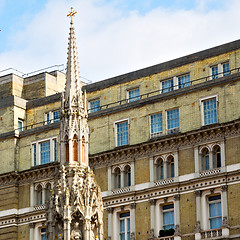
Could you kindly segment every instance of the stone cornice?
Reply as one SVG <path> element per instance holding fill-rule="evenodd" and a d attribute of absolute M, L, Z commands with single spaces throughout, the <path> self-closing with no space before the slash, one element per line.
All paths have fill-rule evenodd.
<path fill-rule="evenodd" d="M 31 183 L 37 181 L 38 179 L 41 180 L 47 178 L 53 178 L 55 173 L 59 167 L 59 163 L 58 162 L 54 162 L 54 163 L 33 167 L 30 169 L 20 172 L 10 172 L 5 174 L 1 174 L 0 177 L 0 184 L 1 188 L 7 187 L 9 186 L 27 183 Z"/>
<path fill-rule="evenodd" d="M 205 126 L 197 130 L 193 130 L 185 133 L 180 133 L 169 135 L 163 136 L 158 138 L 154 138 L 142 143 L 134 145 L 129 145 L 116 148 L 108 151 L 95 154 L 89 157 L 90 162 L 90 166 L 94 168 L 99 168 L 108 166 L 114 163 L 129 161 L 133 161 L 138 158 L 151 157 L 155 156 L 163 152 L 171 152 L 183 147 L 193 146 L 200 145 L 207 142 L 216 141 L 221 141 L 225 138 L 232 137 L 236 136 L 240 134 L 240 119 L 239 119 L 226 123 L 218 124 L 214 124 L 209 126 Z"/>

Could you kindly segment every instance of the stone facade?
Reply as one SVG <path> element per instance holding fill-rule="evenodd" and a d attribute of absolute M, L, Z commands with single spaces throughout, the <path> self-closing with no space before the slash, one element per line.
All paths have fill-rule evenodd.
<path fill-rule="evenodd" d="M 122 237 L 139 240 L 154 239 L 170 240 L 213 239 L 240 239 L 239 195 L 240 113 L 239 106 L 240 74 L 240 40 L 232 42 L 147 68 L 88 85 L 82 84 L 83 92 L 86 91 L 86 99 L 81 104 L 88 106 L 88 120 L 89 132 L 78 134 L 75 140 L 73 131 L 70 138 L 71 146 L 76 142 L 83 144 L 89 141 L 89 164 L 94 173 L 102 192 L 103 206 L 103 222 L 92 220 L 95 236 L 104 231 L 102 238 L 116 240 Z M 60 134 L 60 116 L 62 92 L 66 82 L 64 73 L 56 71 L 25 77 L 12 74 L 0 77 L 0 158 L 1 162 L 0 177 L 0 239 L 29 239 L 38 240 L 45 237 L 47 224 L 53 224 L 49 219 L 49 202 L 52 190 L 63 192 L 66 198 L 73 190 L 62 190 L 64 181 L 57 188 L 56 177 L 62 163 L 60 159 L 66 159 L 64 136 Z M 84 230 L 80 214 L 73 217 L 81 224 L 74 230 L 74 224 L 70 225 L 71 229 L 79 233 L 78 229 Z M 82 172 L 85 180 L 93 176 L 91 170 L 87 168 Z M 94 181 L 93 188 L 99 201 L 100 191 Z M 73 172 L 67 169 L 68 181 L 72 181 Z M 81 157 L 80 148 L 76 156 Z M 53 215 L 62 214 L 60 210 Z M 166 231 L 171 227 L 175 231 Z M 79 133 L 80 129 L 74 132 Z"/>

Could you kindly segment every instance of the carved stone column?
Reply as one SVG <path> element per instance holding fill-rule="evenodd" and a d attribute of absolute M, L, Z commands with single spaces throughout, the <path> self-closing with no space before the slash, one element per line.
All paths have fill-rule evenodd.
<path fill-rule="evenodd" d="M 135 240 L 135 230 L 136 232 L 135 227 L 135 215 L 136 203 L 131 203 L 130 206 L 131 210 L 130 217 L 130 228 L 131 234 L 130 238 L 131 240 Z"/>
<path fill-rule="evenodd" d="M 108 240 L 111 240 L 113 237 L 113 208 L 111 207 L 107 209 L 108 213 Z"/>
<path fill-rule="evenodd" d="M 178 194 L 174 196 L 174 201 L 175 199 L 174 206 L 174 211 L 176 212 L 176 216 L 175 229 L 175 234 L 178 235 L 180 234 L 179 230 L 180 222 L 180 208 L 179 206 L 180 194 Z"/>
<path fill-rule="evenodd" d="M 201 228 L 201 196 L 202 192 L 201 190 L 197 190 L 195 191 L 196 201 L 196 217 L 197 221 L 195 227 L 195 240 L 200 240 L 201 238 L 201 232 L 200 234 Z"/>
<path fill-rule="evenodd" d="M 167 161 L 163 161 L 163 175 L 164 179 L 168 178 L 168 174 L 167 176 L 168 173 L 167 168 Z"/>
<path fill-rule="evenodd" d="M 154 233 L 156 232 L 155 225 L 155 217 L 156 219 L 155 212 L 155 207 L 156 201 L 155 199 L 151 199 L 149 200 L 150 206 L 150 217 L 151 221 L 150 224 L 151 222 L 150 227 L 151 227 L 150 232 L 150 237 L 153 238 L 154 238 Z"/>
<path fill-rule="evenodd" d="M 34 240 L 34 235 L 35 223 L 29 223 L 30 231 L 29 239 L 30 238 L 32 240 Z"/>
<path fill-rule="evenodd" d="M 222 210 L 223 208 L 222 217 L 223 217 L 222 222 L 222 233 L 223 237 L 227 238 L 228 236 L 229 238 L 229 232 L 228 215 L 228 210 L 227 195 L 227 191 L 228 187 L 229 186 L 225 185 L 221 187 L 222 191 L 222 207 L 223 205 Z"/>

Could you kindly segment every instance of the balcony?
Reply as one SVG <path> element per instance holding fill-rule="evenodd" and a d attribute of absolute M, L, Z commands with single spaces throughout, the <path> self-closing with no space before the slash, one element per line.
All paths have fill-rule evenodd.
<path fill-rule="evenodd" d="M 174 179 L 172 178 L 166 178 L 168 179 L 159 180 L 155 182 L 156 187 L 157 186 L 161 186 L 170 184 L 174 182 Z"/>
<path fill-rule="evenodd" d="M 227 239 L 229 236 L 229 228 L 227 227 L 222 227 L 222 228 L 206 230 L 207 231 L 200 231 L 199 233 L 195 233 L 195 240 L 200 240 L 204 239 L 206 240 L 223 239 Z"/>
<path fill-rule="evenodd" d="M 221 168 L 215 168 L 213 169 L 207 170 L 200 172 L 200 177 L 210 176 L 211 175 L 215 175 L 221 172 Z"/>
<path fill-rule="evenodd" d="M 131 190 L 129 186 L 127 187 L 125 187 L 117 189 L 112 190 L 112 194 L 115 195 L 126 193 L 130 191 Z"/>
<path fill-rule="evenodd" d="M 34 211 L 38 211 L 45 210 L 46 207 L 45 204 L 40 204 L 42 205 L 37 205 L 33 207 Z"/>

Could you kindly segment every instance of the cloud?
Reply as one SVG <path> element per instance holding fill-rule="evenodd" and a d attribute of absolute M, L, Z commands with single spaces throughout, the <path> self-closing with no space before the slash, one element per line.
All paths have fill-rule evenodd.
<path fill-rule="evenodd" d="M 67 10 L 73 5 L 78 12 L 74 20 L 77 39 L 81 75 L 91 80 L 96 81 L 152 65 L 224 43 L 238 39 L 237 25 L 240 21 L 238 10 L 240 6 L 240 2 L 236 0 L 229 0 L 225 8 L 209 9 L 209 4 L 217 4 L 216 0 L 199 0 L 195 8 L 188 10 L 181 9 L 173 10 L 169 8 L 158 7 L 142 14 L 137 11 L 127 11 L 115 6 L 117 1 L 75 0 L 71 1 L 65 0 L 49 0 L 44 9 L 39 12 L 26 26 L 23 30 L 15 32 L 10 39 L 11 48 L 0 54 L 1 69 L 13 67 L 21 71 L 28 72 L 57 64 L 66 63 L 67 43 L 69 23 L 66 19 Z"/>

